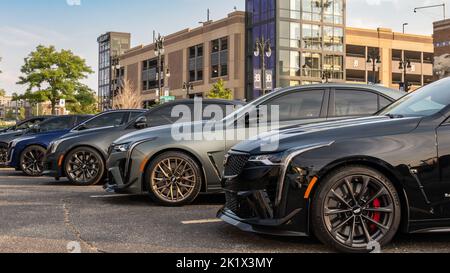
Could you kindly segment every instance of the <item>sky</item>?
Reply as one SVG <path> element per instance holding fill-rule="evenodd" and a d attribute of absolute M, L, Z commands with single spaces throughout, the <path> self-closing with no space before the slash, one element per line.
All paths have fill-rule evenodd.
<path fill-rule="evenodd" d="M 16 84 L 25 58 L 38 45 L 54 45 L 59 49 L 70 49 L 76 54 L 86 59 L 88 65 L 97 70 L 98 57 L 97 38 L 100 34 L 110 31 L 130 32 L 132 36 L 132 46 L 151 43 L 152 39 L 152 33 L 154 29 L 163 35 L 172 33 L 188 27 L 194 27 L 199 26 L 198 22 L 206 20 L 206 9 L 210 7 L 212 20 L 216 20 L 224 17 L 234 9 L 245 10 L 245 0 L 82 0 L 0 0 L 0 56 L 2 60 L 0 64 L 0 89 L 4 89 L 10 94 L 14 92 L 23 93 L 24 87 Z M 355 27 L 372 28 L 382 27 L 391 28 L 395 31 L 401 31 L 403 22 L 408 22 L 407 33 L 432 35 L 432 22 L 442 19 L 442 9 L 432 9 L 413 13 L 414 7 L 447 2 L 447 10 L 450 5 L 449 0 L 347 0 L 347 25 Z M 85 81 L 93 90 L 97 91 L 97 74 L 93 74 Z"/>

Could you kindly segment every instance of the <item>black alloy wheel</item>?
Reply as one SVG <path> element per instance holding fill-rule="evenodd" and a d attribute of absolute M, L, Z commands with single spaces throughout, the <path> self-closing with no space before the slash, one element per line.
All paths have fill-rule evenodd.
<path fill-rule="evenodd" d="M 44 159 L 46 151 L 43 147 L 34 145 L 26 148 L 22 153 L 20 157 L 20 170 L 26 175 L 35 177 L 42 176 L 44 169 Z"/>
<path fill-rule="evenodd" d="M 102 157 L 96 150 L 86 147 L 81 147 L 75 149 L 69 153 L 65 159 L 64 170 L 67 177 L 71 183 L 80 186 L 88 186 L 95 185 L 99 183 L 103 180 L 105 172 L 105 165 L 104 161 Z"/>
<path fill-rule="evenodd" d="M 396 234 L 399 228 L 401 217 L 401 210 L 400 201 L 396 190 L 392 183 L 382 174 L 368 167 L 356 166 L 339 169 L 326 177 L 319 186 L 312 205 L 312 227 L 317 237 L 324 243 L 342 252 L 359 253 L 373 252 L 374 248 L 380 248 L 390 242 Z"/>
<path fill-rule="evenodd" d="M 192 203 L 196 198 L 200 192 L 202 183 L 201 169 L 195 160 L 193 160 L 190 156 L 183 153 L 175 152 L 168 152 L 157 157 L 146 169 L 146 182 L 148 186 L 151 199 L 164 206 L 181 206 Z"/>

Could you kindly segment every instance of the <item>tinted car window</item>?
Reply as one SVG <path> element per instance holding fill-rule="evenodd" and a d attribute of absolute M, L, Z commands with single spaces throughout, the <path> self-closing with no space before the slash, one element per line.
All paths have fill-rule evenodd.
<path fill-rule="evenodd" d="M 380 110 L 386 107 L 392 103 L 392 102 L 385 98 L 381 96 L 379 97 L 380 99 L 380 105 L 379 110 Z"/>
<path fill-rule="evenodd" d="M 109 113 L 101 115 L 84 124 L 84 127 L 87 129 L 101 128 L 103 127 L 118 126 L 122 125 L 126 123 L 127 113 L 125 112 L 115 112 L 113 113 Z"/>
<path fill-rule="evenodd" d="M 19 130 L 25 130 L 30 128 L 41 123 L 43 121 L 41 120 L 33 120 L 26 122 L 20 125 L 15 129 Z"/>
<path fill-rule="evenodd" d="M 39 129 L 40 132 L 48 132 L 69 129 L 72 127 L 72 123 L 73 117 L 62 117 L 54 119 L 53 119 L 40 124 Z"/>
<path fill-rule="evenodd" d="M 312 118 L 316 118 L 320 117 L 325 91 L 321 90 L 316 91 L 304 91 L 295 93 L 291 93 L 277 98 L 273 100 L 267 104 L 269 113 L 268 120 L 270 120 L 272 106 L 279 106 L 280 122 L 301 119 Z"/>
<path fill-rule="evenodd" d="M 181 118 L 177 117 L 172 117 L 172 110 L 173 106 L 169 106 L 165 107 L 162 107 L 150 112 L 146 114 L 147 122 L 147 123 L 149 127 L 153 127 L 165 125 L 174 123 L 175 122 Z M 190 109 L 194 108 L 192 104 L 187 105 Z"/>
<path fill-rule="evenodd" d="M 358 90 L 352 91 L 348 90 L 336 90 L 335 97 L 335 117 L 346 116 L 371 115 L 378 111 L 378 95 L 370 92 Z"/>
<path fill-rule="evenodd" d="M 129 121 L 130 119 L 130 121 L 135 119 L 143 113 L 139 112 L 131 112 L 130 115 Z"/>

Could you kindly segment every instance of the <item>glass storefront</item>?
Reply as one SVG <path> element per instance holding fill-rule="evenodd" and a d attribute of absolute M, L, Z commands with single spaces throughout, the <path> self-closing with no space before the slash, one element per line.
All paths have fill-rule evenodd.
<path fill-rule="evenodd" d="M 274 83 L 275 87 L 285 87 L 291 85 L 322 82 L 326 79 L 343 82 L 345 71 L 345 0 L 247 0 L 247 10 L 248 14 L 247 29 L 251 35 L 247 45 L 249 57 L 253 52 L 254 41 L 263 35 L 270 38 L 273 48 L 272 58 L 268 61 L 270 69 L 276 71 Z M 251 56 L 251 64 L 248 68 L 248 76 L 255 69 L 260 68 L 260 59 Z M 252 87 L 250 80 L 248 87 Z"/>

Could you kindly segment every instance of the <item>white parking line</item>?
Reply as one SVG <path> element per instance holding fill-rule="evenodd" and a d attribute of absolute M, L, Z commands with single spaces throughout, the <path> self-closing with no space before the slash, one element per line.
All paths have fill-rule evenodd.
<path fill-rule="evenodd" d="M 196 220 L 184 221 L 180 222 L 185 225 L 200 224 L 217 223 L 219 223 L 223 221 L 219 219 L 203 219 L 201 220 Z"/>
<path fill-rule="evenodd" d="M 115 198 L 124 197 L 137 196 L 134 194 L 118 194 L 116 195 L 98 195 L 90 196 L 90 198 L 99 198 L 97 199 L 104 198 Z"/>

